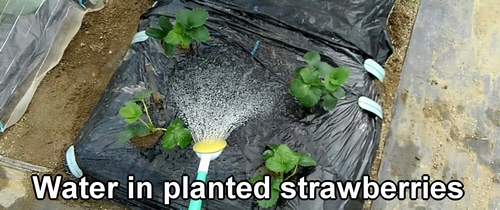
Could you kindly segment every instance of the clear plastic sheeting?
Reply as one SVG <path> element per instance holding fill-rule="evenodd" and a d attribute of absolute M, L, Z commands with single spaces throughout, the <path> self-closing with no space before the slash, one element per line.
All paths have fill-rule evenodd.
<path fill-rule="evenodd" d="M 146 100 L 148 111 L 155 125 L 165 128 L 174 118 L 209 113 L 199 121 L 224 123 L 228 117 L 242 110 L 253 111 L 254 106 L 267 111 L 250 118 L 231 132 L 227 140 L 228 145 L 220 157 L 211 162 L 207 180 L 225 180 L 232 175 L 237 182 L 249 179 L 264 162 L 261 155 L 267 144 L 286 144 L 294 150 L 309 153 L 319 166 L 301 169 L 292 180 L 304 177 L 308 180 L 331 181 L 348 181 L 359 180 L 370 172 L 371 165 L 380 140 L 381 118 L 381 107 L 377 104 L 379 93 L 375 85 L 377 78 L 383 79 L 384 71 L 381 66 L 392 52 L 392 46 L 387 35 L 386 22 L 393 5 L 394 0 L 312 0 L 305 4 L 301 1 L 289 0 L 274 1 L 268 0 L 160 0 L 141 16 L 138 34 L 116 71 L 76 142 L 67 152 L 67 166 L 74 176 L 105 182 L 113 180 L 122 183 L 115 191 L 115 198 L 142 209 L 163 209 L 163 181 L 181 181 L 182 175 L 189 175 L 191 182 L 195 178 L 199 159 L 192 149 L 164 151 L 159 143 L 149 148 L 138 148 L 129 143 L 123 144 L 118 143 L 118 138 L 126 123 L 119 114 L 119 109 L 137 92 L 146 89 L 158 91 L 159 95 Z M 320 109 L 306 110 L 289 94 L 289 81 L 297 67 L 304 65 L 302 57 L 308 50 L 321 53 L 322 60 L 334 66 L 345 66 L 351 70 L 349 81 L 344 87 L 347 93 L 334 110 L 327 112 Z M 210 40 L 202 44 L 196 43 L 193 51 L 167 58 L 160 43 L 156 40 L 145 37 L 143 31 L 150 27 L 158 27 L 159 16 L 175 17 L 176 10 L 202 8 L 209 12 L 210 18 L 205 24 L 211 33 Z M 322 200 L 316 194 L 316 200 L 280 200 L 276 209 L 321 210 L 357 210 L 363 208 L 364 200 Z M 242 210 L 259 209 L 254 200 L 226 199 L 204 200 L 203 209 L 218 210 Z M 134 175 L 136 180 L 149 180 L 154 186 L 153 199 L 127 199 L 127 187 L 128 175 Z M 187 209 L 189 200 L 178 199 L 172 200 L 169 209 Z M 196 123 L 185 119 L 188 128 L 195 130 Z M 276 103 L 262 103 L 259 97 Z M 209 115 L 219 109 L 220 116 Z"/>
<path fill-rule="evenodd" d="M 0 124 L 0 132 L 16 123 L 25 112 L 38 86 L 47 72 L 55 66 L 60 60 L 71 39 L 75 36 L 79 29 L 85 13 L 101 9 L 105 3 L 93 1 L 63 0 L 0 0 Z"/>

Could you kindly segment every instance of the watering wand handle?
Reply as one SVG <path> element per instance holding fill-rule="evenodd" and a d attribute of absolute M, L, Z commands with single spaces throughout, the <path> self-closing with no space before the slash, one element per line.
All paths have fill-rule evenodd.
<path fill-rule="evenodd" d="M 211 155 L 204 154 L 202 155 L 201 156 L 200 164 L 199 166 L 196 179 L 198 181 L 206 182 L 206 179 L 209 166 L 211 159 Z M 202 200 L 200 199 L 196 200 L 192 199 L 191 198 L 188 210 L 201 210 L 202 202 Z"/>
<path fill-rule="evenodd" d="M 202 202 L 202 200 L 200 199 L 197 200 L 191 199 L 188 210 L 201 210 Z M 197 175 L 196 180 L 205 182 L 206 180 L 207 173 L 203 171 L 198 171 Z"/>

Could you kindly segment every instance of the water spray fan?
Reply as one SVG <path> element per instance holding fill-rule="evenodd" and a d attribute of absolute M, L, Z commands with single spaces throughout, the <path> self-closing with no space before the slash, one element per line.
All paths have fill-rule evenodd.
<path fill-rule="evenodd" d="M 199 166 L 198 168 L 196 180 L 206 182 L 206 179 L 210 163 L 213 160 L 220 156 L 220 155 L 227 144 L 224 139 L 210 138 L 199 141 L 194 144 L 193 149 L 196 153 L 200 160 Z M 196 200 L 191 199 L 188 210 L 201 210 L 202 199 Z"/>

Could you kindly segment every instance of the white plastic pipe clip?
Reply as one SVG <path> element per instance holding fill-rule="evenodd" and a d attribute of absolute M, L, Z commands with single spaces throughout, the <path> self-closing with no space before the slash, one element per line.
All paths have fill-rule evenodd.
<path fill-rule="evenodd" d="M 74 146 L 72 146 L 67 150 L 66 155 L 66 163 L 69 170 L 72 175 L 77 178 L 81 178 L 83 176 L 83 172 L 82 171 L 79 167 L 76 161 L 75 151 L 74 150 Z"/>
<path fill-rule="evenodd" d="M 360 107 L 361 108 L 372 113 L 376 115 L 380 118 L 383 119 L 383 114 L 382 107 L 377 103 L 371 99 L 363 96 L 360 96 L 358 100 L 358 104 Z"/>
<path fill-rule="evenodd" d="M 367 71 L 374 76 L 382 83 L 385 76 L 385 72 L 384 68 L 375 61 L 371 59 L 368 59 L 364 61 L 364 67 L 366 71 Z"/>
<path fill-rule="evenodd" d="M 137 32 L 134 36 L 132 40 L 131 44 L 133 44 L 146 41 L 149 37 L 147 36 L 145 31 L 139 31 L 141 32 Z"/>

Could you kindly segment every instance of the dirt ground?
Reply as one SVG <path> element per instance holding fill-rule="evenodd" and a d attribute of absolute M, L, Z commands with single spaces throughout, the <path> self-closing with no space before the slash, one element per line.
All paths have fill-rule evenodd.
<path fill-rule="evenodd" d="M 54 69 L 49 72 L 40 85 L 30 105 L 22 120 L 5 134 L 0 134 L 0 155 L 2 155 L 49 168 L 59 168 L 63 160 L 63 154 L 78 136 L 98 99 L 107 84 L 119 62 L 126 51 L 136 30 L 140 14 L 152 4 L 152 0 L 130 0 L 125 4 L 119 1 L 110 0 L 107 6 L 100 11 L 87 14 L 84 19 L 82 27 L 67 49 L 60 63 Z M 389 31 L 395 48 L 394 53 L 385 66 L 387 72 L 384 83 L 385 91 L 383 95 L 384 107 L 384 116 L 382 137 L 385 138 L 391 117 L 392 106 L 397 88 L 403 63 L 419 0 L 397 0 L 395 7 L 389 21 Z M 115 209 L 119 207 L 101 202 L 94 205 L 92 209 Z M 381 150 L 374 163 L 373 176 L 380 165 Z M 384 145 L 382 140 L 380 148 Z"/>
<path fill-rule="evenodd" d="M 9 128 L 8 132 L 0 135 L 0 154 L 11 158 L 46 167 L 52 169 L 61 167 L 65 151 L 74 141 L 85 124 L 93 108 L 125 53 L 136 31 L 140 15 L 153 4 L 153 0 L 127 0 L 127 4 L 121 1 L 109 0 L 107 5 L 102 10 L 90 13 L 85 16 L 80 30 L 67 48 L 63 57 L 59 64 L 47 74 L 37 90 L 27 111 L 19 123 Z M 114 205 L 100 202 L 92 203 L 92 209 L 104 208 L 109 209 L 118 209 Z"/>
<path fill-rule="evenodd" d="M 28 109 L 21 121 L 16 125 L 12 127 L 0 138 L 0 154 L 13 158 L 49 168 L 54 168 L 62 163 L 63 154 L 76 138 L 86 122 L 93 108 L 126 51 L 137 29 L 139 16 L 152 4 L 152 0 L 130 0 L 126 3 L 111 0 L 101 11 L 89 13 L 85 16 L 80 30 L 68 47 L 60 63 L 48 73 L 38 88 Z"/>

